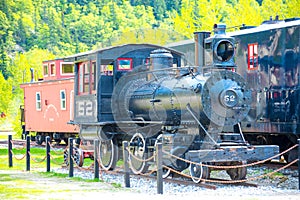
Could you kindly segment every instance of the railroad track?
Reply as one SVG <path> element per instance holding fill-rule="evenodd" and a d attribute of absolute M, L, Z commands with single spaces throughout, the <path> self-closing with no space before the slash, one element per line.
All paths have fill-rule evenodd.
<path fill-rule="evenodd" d="M 177 174 L 172 177 L 170 177 L 163 179 L 164 184 L 165 183 L 177 185 L 191 186 L 196 187 L 200 187 L 208 189 L 215 190 L 220 186 L 224 185 L 228 185 L 229 184 L 210 183 L 204 182 L 196 183 L 187 177 Z M 155 173 L 148 175 L 145 174 L 141 175 L 130 173 L 130 179 L 141 180 L 139 179 L 150 180 L 154 182 L 158 180 Z M 120 166 L 113 171 L 103 171 L 105 170 L 100 171 L 101 176 L 103 176 L 103 174 L 117 176 L 123 176 L 126 174 Z M 258 187 L 258 185 L 254 183 L 243 182 L 241 183 L 236 183 L 230 184 L 237 186 L 237 185 L 241 186 L 254 187 Z M 229 181 L 228 179 L 212 178 L 207 179 L 210 181 L 215 181 L 220 182 L 225 181 L 223 182 Z M 84 173 L 94 173 L 92 169 L 85 169 L 80 171 Z M 69 168 L 67 166 L 63 166 L 64 170 Z M 80 170 L 80 168 L 81 167 L 74 167 L 78 170 Z"/>

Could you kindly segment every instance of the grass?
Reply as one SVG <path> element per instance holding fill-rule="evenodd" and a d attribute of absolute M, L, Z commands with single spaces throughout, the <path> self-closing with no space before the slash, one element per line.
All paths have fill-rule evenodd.
<path fill-rule="evenodd" d="M 62 199 L 59 197 L 78 194 L 81 195 L 86 192 L 97 192 L 101 191 L 116 192 L 123 189 L 120 183 L 108 183 L 100 179 L 85 179 L 78 177 L 68 177 L 68 174 L 59 173 L 51 171 L 52 172 L 46 172 L 46 161 L 39 163 L 37 163 L 32 160 L 30 162 L 30 171 L 26 172 L 26 157 L 21 160 L 17 160 L 25 155 L 26 149 L 13 149 L 13 167 L 8 166 L 8 148 L 0 148 L 0 199 L 35 199 L 48 198 L 47 194 L 58 196 L 50 199 Z M 55 150 L 55 152 L 51 150 L 51 154 L 55 162 L 51 161 L 51 170 L 55 168 L 61 168 L 61 163 L 63 163 L 63 150 Z M 39 148 L 31 147 L 30 153 L 33 158 L 38 161 L 42 160 L 46 155 L 46 148 Z M 89 167 L 94 161 L 90 159 L 84 159 L 84 167 Z"/>
<path fill-rule="evenodd" d="M 79 177 L 72 177 L 70 178 L 68 174 L 59 173 L 55 172 L 42 172 L 38 173 L 45 177 L 49 177 L 64 178 L 69 178 L 75 181 L 88 182 L 104 182 L 103 180 L 97 179 L 86 179 Z"/>
<path fill-rule="evenodd" d="M 39 195 L 43 193 L 43 190 L 37 188 L 33 188 L 30 190 L 23 188 L 23 185 L 31 185 L 35 183 L 33 182 L 28 180 L 16 179 L 8 174 L 0 174 L 0 182 L 3 183 L 7 183 L 5 184 L 0 184 L 0 199 L 2 196 L 2 200 L 3 199 L 7 197 L 10 199 L 25 199 L 27 196 L 32 194 Z M 13 188 L 12 186 L 13 184 Z"/>
<path fill-rule="evenodd" d="M 77 199 L 88 196 L 91 192 L 100 194 L 104 191 L 108 192 L 129 191 L 126 189 L 122 190 L 121 184 L 117 183 L 105 183 L 104 181 L 97 179 L 89 180 L 76 177 L 70 178 L 65 174 L 56 173 L 50 172 L 32 173 L 23 172 L 21 173 L 9 171 L 4 171 L 0 170 L 0 199 L 64 199 L 74 197 Z M 78 194 L 79 198 L 77 198 Z"/>

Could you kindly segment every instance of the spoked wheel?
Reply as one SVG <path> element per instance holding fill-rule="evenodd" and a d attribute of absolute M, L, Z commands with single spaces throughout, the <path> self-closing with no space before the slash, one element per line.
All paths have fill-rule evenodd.
<path fill-rule="evenodd" d="M 163 173 L 162 178 L 166 178 L 173 175 L 173 174 L 170 169 L 168 169 L 164 167 L 163 168 Z M 162 137 L 163 135 L 161 133 L 156 139 L 154 147 L 155 145 L 155 149 L 158 143 L 162 143 Z M 153 158 L 156 159 L 156 156 Z"/>
<path fill-rule="evenodd" d="M 226 170 L 227 174 L 229 175 L 232 180 L 242 180 L 246 178 L 247 172 L 247 167 L 241 167 L 237 168 L 231 168 Z M 243 162 L 232 162 L 231 165 L 242 165 L 246 164 L 246 161 L 241 161 Z"/>
<path fill-rule="evenodd" d="M 99 155 L 100 163 L 101 167 L 105 170 L 113 170 L 116 166 L 116 165 L 118 158 L 118 147 L 111 138 L 110 140 L 102 141 L 100 141 L 99 148 Z"/>
<path fill-rule="evenodd" d="M 141 133 L 137 133 L 131 138 L 130 142 L 130 146 L 129 163 L 131 167 L 131 169 L 134 174 L 138 174 L 145 173 L 148 169 L 149 165 L 147 164 L 145 160 L 147 157 L 145 150 L 146 150 L 146 145 L 145 140 L 142 134 Z"/>
<path fill-rule="evenodd" d="M 210 171 L 208 167 L 202 165 L 201 161 L 200 163 L 196 164 L 192 163 L 190 164 L 189 168 L 191 179 L 192 179 L 194 183 L 198 183 L 202 180 L 204 179 L 208 179 L 210 175 Z"/>
<path fill-rule="evenodd" d="M 84 166 L 83 165 L 84 160 L 84 156 L 82 150 L 78 148 L 74 147 L 73 150 L 73 155 L 74 161 L 76 164 L 77 165 L 80 167 Z M 69 159 L 68 161 L 69 154 L 69 150 L 67 148 L 64 152 L 64 165 L 65 163 L 68 167 L 69 163 Z"/>

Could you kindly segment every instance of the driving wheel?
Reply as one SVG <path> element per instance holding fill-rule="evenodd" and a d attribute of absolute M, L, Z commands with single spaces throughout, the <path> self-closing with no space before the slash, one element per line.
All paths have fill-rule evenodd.
<path fill-rule="evenodd" d="M 146 153 L 146 143 L 144 138 L 142 134 L 141 133 L 138 133 L 134 134 L 130 141 L 130 146 L 129 151 L 130 149 L 129 158 L 129 162 L 131 169 L 134 174 L 138 174 L 145 173 L 148 169 L 149 165 L 146 163 L 145 159 L 147 158 Z"/>
<path fill-rule="evenodd" d="M 116 165 L 118 158 L 118 147 L 115 143 L 113 139 L 109 139 L 111 140 L 101 141 L 100 140 L 99 149 L 99 160 L 101 167 L 105 170 L 113 170 L 116 166 Z"/>

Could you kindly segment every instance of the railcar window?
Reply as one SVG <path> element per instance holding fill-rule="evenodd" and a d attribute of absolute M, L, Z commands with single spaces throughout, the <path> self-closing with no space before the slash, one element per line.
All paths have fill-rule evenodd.
<path fill-rule="evenodd" d="M 258 67 L 258 44 L 256 43 L 254 44 L 248 44 L 248 70 L 256 70 Z"/>
<path fill-rule="evenodd" d="M 74 72 L 74 68 L 72 63 L 61 63 L 61 74 L 64 75 L 69 74 L 73 74 Z"/>
<path fill-rule="evenodd" d="M 83 92 L 83 81 L 84 69 L 81 64 L 80 66 L 79 64 L 78 75 L 78 94 L 84 93 Z"/>
<path fill-rule="evenodd" d="M 50 74 L 51 76 L 55 76 L 56 73 L 54 72 L 56 71 L 55 64 L 53 63 L 51 64 L 50 65 Z"/>
<path fill-rule="evenodd" d="M 96 89 L 95 81 L 96 79 L 96 72 L 95 74 L 96 70 L 96 62 L 92 62 L 91 73 L 91 85 L 92 91 L 95 91 Z"/>
<path fill-rule="evenodd" d="M 41 111 L 41 96 L 40 92 L 36 92 L 36 110 Z"/>
<path fill-rule="evenodd" d="M 43 65 L 43 70 L 44 76 L 48 76 L 48 72 L 49 74 L 48 69 L 48 64 L 44 64 L 46 65 Z"/>
<path fill-rule="evenodd" d="M 117 61 L 117 70 L 120 71 L 125 71 L 132 70 L 133 61 L 132 58 L 118 58 Z"/>
<path fill-rule="evenodd" d="M 79 64 L 78 77 L 78 93 L 81 94 L 85 94 L 90 92 L 89 87 L 90 89 L 90 72 L 89 65 L 86 61 L 85 63 L 81 63 Z"/>
<path fill-rule="evenodd" d="M 84 81 L 83 79 L 84 91 L 82 92 L 86 93 L 89 92 L 89 86 L 90 76 L 89 71 L 90 73 L 89 67 L 87 63 L 85 63 L 84 66 Z"/>
<path fill-rule="evenodd" d="M 101 75 L 105 75 L 112 76 L 113 74 L 113 65 L 101 65 L 101 70 L 100 68 L 101 74 Z"/>
<path fill-rule="evenodd" d="M 66 110 L 66 94 L 65 90 L 61 90 L 60 93 L 60 100 L 61 110 Z"/>

